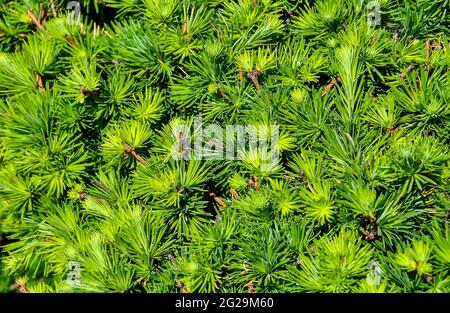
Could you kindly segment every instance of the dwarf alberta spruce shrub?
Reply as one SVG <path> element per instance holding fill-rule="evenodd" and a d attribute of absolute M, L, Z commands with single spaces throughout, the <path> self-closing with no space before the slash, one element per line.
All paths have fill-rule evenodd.
<path fill-rule="evenodd" d="M 83 0 L 76 4 L 65 1 L 0 1 L 0 292 L 450 292 L 450 145 L 450 1 L 406 0 L 389 1 L 341 0 L 300 1 L 280 0 Z M 236 155 L 225 158 L 221 148 L 239 136 L 237 132 L 225 135 L 225 125 L 251 125 L 255 131 L 270 129 L 275 145 L 239 147 Z M 222 141 L 197 133 L 199 118 L 203 126 L 218 125 L 224 129 Z M 198 145 L 189 146 L 192 134 Z"/>

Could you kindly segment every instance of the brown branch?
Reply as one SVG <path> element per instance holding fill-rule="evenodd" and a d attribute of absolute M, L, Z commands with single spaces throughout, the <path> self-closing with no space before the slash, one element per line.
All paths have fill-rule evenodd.
<path fill-rule="evenodd" d="M 145 159 L 136 152 L 134 148 L 131 147 L 128 143 L 124 142 L 123 143 L 125 147 L 125 151 L 126 153 L 130 153 L 135 157 L 137 161 L 144 165 L 146 164 L 146 163 Z"/>
<path fill-rule="evenodd" d="M 365 238 L 367 241 L 371 241 L 375 240 L 375 239 L 377 235 L 377 230 L 376 219 L 374 218 L 370 218 L 369 222 L 370 224 L 370 226 L 368 230 L 366 230 L 365 237 Z"/>
<path fill-rule="evenodd" d="M 245 284 L 246 288 L 247 286 L 248 292 L 249 293 L 254 293 L 255 289 L 254 284 L 255 280 L 254 282 L 253 280 Z"/>
<path fill-rule="evenodd" d="M 50 0 L 52 12 L 55 17 L 57 16 L 56 8 L 55 4 L 53 0 Z"/>
<path fill-rule="evenodd" d="M 371 41 L 370 44 L 372 46 L 378 41 L 379 37 L 378 36 L 374 36 Z"/>
<path fill-rule="evenodd" d="M 27 13 L 28 15 L 31 19 L 34 25 L 39 29 L 44 30 L 45 28 L 45 27 L 42 22 L 37 19 L 35 15 L 32 11 L 33 10 L 28 10 Z"/>
<path fill-rule="evenodd" d="M 241 69 L 239 69 L 239 80 L 242 81 L 243 79 L 243 70 Z"/>
<path fill-rule="evenodd" d="M 238 193 L 235 189 L 231 188 L 230 189 L 229 191 L 232 198 L 235 199 L 239 198 L 239 194 Z"/>
<path fill-rule="evenodd" d="M 426 55 L 426 60 L 428 64 L 430 57 L 430 40 L 428 40 L 430 39 L 426 40 L 426 47 L 425 51 Z"/>
<path fill-rule="evenodd" d="M 142 158 L 144 157 L 142 157 L 133 149 L 131 152 L 132 154 L 140 163 L 145 165 L 146 163 L 145 159 Z"/>
<path fill-rule="evenodd" d="M 226 95 L 220 86 L 221 85 L 217 85 L 217 89 L 220 94 L 223 98 L 226 98 Z"/>
<path fill-rule="evenodd" d="M 18 289 L 19 291 L 19 293 L 28 293 L 28 289 L 26 287 L 25 283 L 17 281 L 16 282 L 14 286 L 14 288 Z"/>
<path fill-rule="evenodd" d="M 405 72 L 401 73 L 400 76 L 400 77 L 404 79 L 409 72 L 415 68 L 415 65 L 411 64 L 412 65 L 409 65 L 407 69 L 406 68 Z"/>
<path fill-rule="evenodd" d="M 65 41 L 71 45 L 79 46 L 75 43 L 77 42 L 72 38 L 67 35 L 64 35 L 64 39 L 67 40 Z"/>
<path fill-rule="evenodd" d="M 224 201 L 213 192 L 209 192 L 209 194 L 220 206 L 224 208 L 227 207 L 227 206 Z"/>
<path fill-rule="evenodd" d="M 177 288 L 179 288 L 181 293 L 189 293 L 189 291 L 185 285 L 182 281 L 177 279 L 175 282 Z"/>
<path fill-rule="evenodd" d="M 247 186 L 249 186 L 253 188 L 258 191 L 260 188 L 259 189 L 259 184 L 257 176 L 254 176 L 248 181 Z"/>
<path fill-rule="evenodd" d="M 85 96 L 90 96 L 97 97 L 98 95 L 98 91 L 96 90 L 90 90 L 83 86 L 81 86 L 80 89 L 80 93 L 84 95 Z"/>
<path fill-rule="evenodd" d="M 327 84 L 322 93 L 322 97 L 323 97 L 334 87 L 335 83 L 334 79 L 333 78 L 330 82 L 330 83 Z"/>
<path fill-rule="evenodd" d="M 182 34 L 185 35 L 187 34 L 187 21 L 185 18 L 183 25 L 183 30 Z"/>
<path fill-rule="evenodd" d="M 252 72 L 247 73 L 247 77 L 251 79 L 259 95 L 261 93 L 260 86 L 258 79 L 258 72 L 255 68 Z"/>
<path fill-rule="evenodd" d="M 42 92 L 46 90 L 45 89 L 43 83 L 42 78 L 40 74 L 36 73 L 35 75 L 37 83 L 37 85 L 38 89 Z"/>
<path fill-rule="evenodd" d="M 341 81 L 340 77 L 338 76 L 336 77 L 332 77 L 330 82 L 326 85 L 322 93 L 322 97 L 326 95 L 336 84 L 336 83 Z"/>
<path fill-rule="evenodd" d="M 81 200 L 81 201 L 86 199 L 88 196 L 86 192 L 83 192 L 79 193 L 79 200 Z"/>
<path fill-rule="evenodd" d="M 260 189 L 259 185 L 258 178 L 257 176 L 253 176 L 254 186 L 255 190 L 259 191 L 258 190 Z"/>

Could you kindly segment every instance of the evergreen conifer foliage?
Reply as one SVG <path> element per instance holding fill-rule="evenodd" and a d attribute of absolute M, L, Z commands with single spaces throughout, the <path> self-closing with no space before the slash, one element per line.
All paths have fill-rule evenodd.
<path fill-rule="evenodd" d="M 79 0 L 80 13 L 63 1 L 4 1 L 0 3 L 0 292 L 414 292 L 450 292 L 450 4 L 448 0 L 385 1 L 345 0 L 294 1 L 286 0 Z M 194 158 L 195 150 L 180 155 L 179 141 L 188 135 L 179 125 L 187 125 L 195 134 L 199 118 L 206 125 L 254 125 L 254 132 L 278 126 L 277 163 L 265 160 L 269 148 L 238 150 L 235 159 Z M 198 141 L 208 156 L 212 139 L 205 135 Z"/>

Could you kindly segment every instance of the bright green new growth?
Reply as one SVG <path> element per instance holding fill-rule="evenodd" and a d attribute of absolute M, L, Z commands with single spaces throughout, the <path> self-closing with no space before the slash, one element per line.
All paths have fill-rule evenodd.
<path fill-rule="evenodd" d="M 450 15 L 449 0 L 380 0 L 377 7 L 364 0 L 223 0 L 82 0 L 79 22 L 65 9 L 68 1 L 5 1 L 0 3 L 0 292 L 450 292 Z M 279 125 L 279 163 L 265 160 L 263 150 L 240 151 L 236 160 L 172 159 L 179 152 L 178 142 L 184 135 L 177 126 L 184 124 L 194 129 L 196 116 L 202 118 L 204 125 L 253 125 L 257 131 Z"/>

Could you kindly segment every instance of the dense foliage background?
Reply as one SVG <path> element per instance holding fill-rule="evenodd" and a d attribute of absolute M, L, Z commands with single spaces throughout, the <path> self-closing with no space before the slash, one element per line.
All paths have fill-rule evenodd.
<path fill-rule="evenodd" d="M 79 24 L 66 8 L 67 1 L 0 1 L 0 292 L 450 292 L 450 184 L 449 146 L 450 130 L 450 1 L 408 0 L 370 2 L 358 0 L 291 1 L 287 0 L 82 0 Z M 194 116 L 202 116 L 204 123 L 280 126 L 281 163 L 261 172 L 260 159 L 218 161 L 174 160 L 170 157 L 174 146 L 173 127 L 179 121 L 190 124 Z M 79 264 L 79 276 L 72 280 L 73 264 Z"/>

